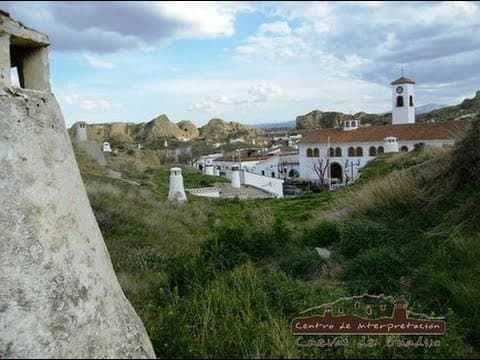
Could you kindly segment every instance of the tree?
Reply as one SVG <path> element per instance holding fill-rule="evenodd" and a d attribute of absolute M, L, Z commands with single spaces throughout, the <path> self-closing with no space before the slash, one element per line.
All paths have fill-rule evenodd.
<path fill-rule="evenodd" d="M 329 165 L 329 159 L 327 158 L 322 159 L 320 158 L 313 158 L 310 164 L 311 168 L 318 178 L 319 182 L 323 185 L 325 181 L 325 175 Z"/>

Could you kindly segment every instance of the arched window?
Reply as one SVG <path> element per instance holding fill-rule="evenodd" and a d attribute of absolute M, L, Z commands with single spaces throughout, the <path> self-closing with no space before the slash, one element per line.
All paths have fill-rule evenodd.
<path fill-rule="evenodd" d="M 333 147 L 330 147 L 329 150 L 329 155 L 330 157 L 334 157 L 335 156 L 335 152 Z"/>
<path fill-rule="evenodd" d="M 403 107 L 404 105 L 404 103 L 403 96 L 397 96 L 396 101 L 396 107 Z"/>
<path fill-rule="evenodd" d="M 363 151 L 362 147 L 358 147 L 356 148 L 356 152 L 355 152 L 357 157 L 362 157 L 363 155 Z"/>
<path fill-rule="evenodd" d="M 313 152 L 311 148 L 308 148 L 306 154 L 307 157 L 313 157 Z"/>
<path fill-rule="evenodd" d="M 348 156 L 350 157 L 354 157 L 355 155 L 355 151 L 354 147 L 349 147 L 348 150 Z"/>
<path fill-rule="evenodd" d="M 316 147 L 313 151 L 313 156 L 316 157 L 320 157 L 319 149 L 317 148 Z"/>
<path fill-rule="evenodd" d="M 413 97 L 411 94 L 409 97 L 409 106 L 413 107 L 414 105 L 413 101 Z"/>
<path fill-rule="evenodd" d="M 369 149 L 369 156 L 376 156 L 376 148 L 373 146 L 372 145 Z"/>
<path fill-rule="evenodd" d="M 336 147 L 335 152 L 335 156 L 337 157 L 341 157 L 342 155 L 342 151 L 340 147 Z"/>
<path fill-rule="evenodd" d="M 384 154 L 384 148 L 383 146 L 379 146 L 377 150 L 378 155 L 380 155 Z"/>
<path fill-rule="evenodd" d="M 400 150 L 403 152 L 408 152 L 408 147 L 406 146 L 402 146 Z"/>

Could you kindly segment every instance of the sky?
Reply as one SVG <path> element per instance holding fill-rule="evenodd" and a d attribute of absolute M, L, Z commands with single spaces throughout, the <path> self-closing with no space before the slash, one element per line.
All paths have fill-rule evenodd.
<path fill-rule="evenodd" d="M 480 89 L 480 2 L 261 2 L 7 2 L 0 3 L 0 8 L 10 13 L 13 18 L 50 36 L 50 72 L 53 91 L 61 106 L 67 127 L 80 120 L 89 123 L 120 121 L 145 122 L 165 113 L 172 121 L 191 120 L 199 127 L 215 117 L 250 124 L 286 122 L 315 109 L 327 111 L 382 113 L 391 109 L 391 81 L 399 77 L 402 60 L 405 76 L 416 81 L 417 105 L 433 103 L 446 105 L 459 103 Z"/>

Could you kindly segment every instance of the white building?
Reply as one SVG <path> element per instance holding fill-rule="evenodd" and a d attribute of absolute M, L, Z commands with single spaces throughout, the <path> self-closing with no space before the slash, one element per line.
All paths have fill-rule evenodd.
<path fill-rule="evenodd" d="M 84 121 L 80 121 L 76 123 L 75 122 L 74 129 L 75 127 L 75 132 L 76 140 L 79 142 L 86 141 L 88 140 L 87 135 L 86 123 Z"/>
<path fill-rule="evenodd" d="M 103 142 L 102 146 L 102 150 L 104 153 L 108 153 L 112 152 L 112 150 L 109 142 Z"/>
<path fill-rule="evenodd" d="M 408 151 L 413 150 L 415 144 L 421 143 L 432 146 L 453 145 L 456 135 L 462 132 L 469 125 L 466 120 L 432 123 L 415 123 L 415 102 L 414 81 L 401 77 L 391 83 L 392 87 L 392 125 L 368 126 L 361 126 L 357 120 L 348 120 L 343 124 L 343 128 L 325 129 L 314 131 L 305 136 L 299 143 L 300 178 L 312 181 L 318 181 L 323 177 L 324 181 L 329 178 L 334 182 L 348 182 L 356 180 L 359 175 L 359 170 L 378 155 L 388 152 Z"/>
<path fill-rule="evenodd" d="M 183 179 L 182 172 L 181 168 L 175 167 L 170 169 L 169 189 L 168 200 L 174 203 L 183 203 L 187 202 L 187 198 L 185 193 Z"/>

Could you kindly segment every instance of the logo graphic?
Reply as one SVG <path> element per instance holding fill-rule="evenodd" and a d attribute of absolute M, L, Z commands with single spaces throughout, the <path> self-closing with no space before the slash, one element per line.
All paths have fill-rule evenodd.
<path fill-rule="evenodd" d="M 333 303 L 321 305 L 303 312 L 307 313 L 319 309 L 323 309 L 323 315 L 314 315 L 294 318 L 291 323 L 291 330 L 294 335 L 443 335 L 446 330 L 446 324 L 443 318 L 437 318 L 429 317 L 423 314 L 417 314 L 407 310 L 407 303 L 401 299 L 395 299 L 381 295 L 377 296 L 365 294 L 360 296 L 339 299 Z M 343 302 L 354 300 L 348 315 L 346 309 L 348 305 Z M 376 300 L 384 302 L 376 305 Z"/>

